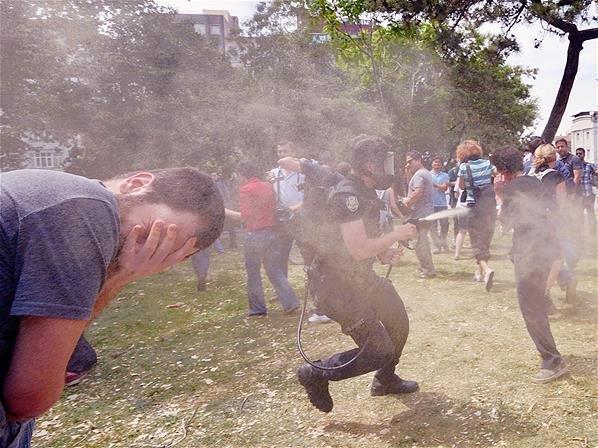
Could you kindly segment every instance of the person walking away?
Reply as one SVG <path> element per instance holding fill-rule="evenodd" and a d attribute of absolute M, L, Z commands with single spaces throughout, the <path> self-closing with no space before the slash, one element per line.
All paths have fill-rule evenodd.
<path fill-rule="evenodd" d="M 467 191 L 466 203 L 470 211 L 468 219 L 468 229 L 473 252 L 477 265 L 474 275 L 475 281 L 483 281 L 488 292 L 493 287 L 494 270 L 490 268 L 488 262 L 490 258 L 490 246 L 494 232 L 496 216 L 496 201 L 492 183 L 495 170 L 489 160 L 482 159 L 483 151 L 478 142 L 474 140 L 466 140 L 457 147 L 457 157 L 461 162 L 459 169 L 459 187 Z"/>
<path fill-rule="evenodd" d="M 567 209 L 568 201 L 566 183 L 566 178 L 556 169 L 557 153 L 553 145 L 549 144 L 545 144 L 538 147 L 535 151 L 535 155 L 530 172 L 529 174 L 539 179 L 545 187 L 546 191 L 546 198 L 547 206 L 549 206 L 559 235 L 566 233 L 565 229 L 566 215 L 562 212 Z M 566 285 L 566 301 L 571 302 L 575 299 L 577 282 L 574 272 L 563 269 L 564 259 L 564 244 L 562 240 L 553 238 L 552 244 L 554 245 L 557 256 L 553 262 L 547 278 L 546 293 L 550 299 L 550 292 L 552 287 L 559 277 L 567 276 Z"/>
<path fill-rule="evenodd" d="M 552 200 L 545 187 L 536 177 L 523 175 L 523 161 L 521 153 L 513 147 L 508 146 L 496 150 L 490 158 L 499 172 L 499 181 L 504 184 L 497 192 L 501 199 L 500 219 L 513 229 L 513 244 L 511 253 L 515 274 L 517 295 L 521 312 L 529 334 L 539 353 L 542 361 L 538 373 L 530 379 L 536 383 L 545 383 L 553 381 L 566 374 L 568 370 L 557 348 L 551 330 L 548 316 L 551 304 L 545 292 L 547 277 L 551 264 L 559 256 L 552 243 L 550 235 L 559 231 L 549 211 Z"/>

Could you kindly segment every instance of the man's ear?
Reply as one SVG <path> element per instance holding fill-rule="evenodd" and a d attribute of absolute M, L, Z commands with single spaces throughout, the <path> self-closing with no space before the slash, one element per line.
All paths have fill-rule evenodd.
<path fill-rule="evenodd" d="M 147 189 L 153 182 L 155 177 L 154 174 L 147 172 L 141 172 L 133 175 L 121 181 L 119 185 L 119 192 L 122 194 L 130 194 L 141 193 L 147 190 Z"/>

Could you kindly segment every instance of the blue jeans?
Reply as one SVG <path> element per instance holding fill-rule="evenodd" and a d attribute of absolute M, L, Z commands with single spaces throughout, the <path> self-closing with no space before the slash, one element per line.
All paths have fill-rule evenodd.
<path fill-rule="evenodd" d="M 269 279 L 285 311 L 293 310 L 299 306 L 299 299 L 287 279 L 281 262 L 280 245 L 279 237 L 275 231 L 269 230 L 247 231 L 245 238 L 245 264 L 247 275 L 247 285 L 249 305 L 249 315 L 258 315 L 267 313 L 261 277 L 261 267 L 263 263 Z"/>
<path fill-rule="evenodd" d="M 440 249 L 447 246 L 447 238 L 449 226 L 448 218 L 444 218 L 433 222 L 430 234 L 431 233 L 432 240 L 436 248 Z M 447 206 L 434 206 L 434 213 L 447 209 Z"/>
<path fill-rule="evenodd" d="M 191 263 L 197 276 L 199 280 L 205 281 L 207 277 L 209 268 L 210 254 L 213 246 L 207 248 L 198 252 L 191 256 Z"/>
<path fill-rule="evenodd" d="M 0 434 L 0 448 L 29 448 L 31 445 L 31 441 L 35 423 L 35 419 L 31 419 L 21 423 L 9 422 Z"/>

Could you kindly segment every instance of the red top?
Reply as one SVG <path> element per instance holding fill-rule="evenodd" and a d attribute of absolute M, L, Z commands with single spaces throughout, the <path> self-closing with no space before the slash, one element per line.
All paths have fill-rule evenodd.
<path fill-rule="evenodd" d="M 274 192 L 270 184 L 257 178 L 251 178 L 245 184 L 240 187 L 240 193 L 239 202 L 241 218 L 245 223 L 246 231 L 253 231 L 272 228 L 276 223 L 274 215 L 275 203 L 275 199 Z"/>

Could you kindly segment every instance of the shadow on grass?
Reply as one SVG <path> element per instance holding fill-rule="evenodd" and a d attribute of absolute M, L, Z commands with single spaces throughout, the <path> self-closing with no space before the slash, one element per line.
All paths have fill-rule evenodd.
<path fill-rule="evenodd" d="M 569 367 L 569 370 L 573 376 L 577 376 L 595 378 L 598 373 L 598 359 L 595 354 L 592 356 L 581 356 L 573 355 L 569 356 L 565 355 L 565 360 Z"/>
<path fill-rule="evenodd" d="M 456 446 L 460 447 L 479 446 L 496 446 L 499 441 L 513 441 L 534 433 L 539 427 L 519 416 L 508 414 L 501 408 L 476 405 L 466 402 L 456 402 L 444 394 L 429 392 L 421 392 L 405 396 L 397 396 L 397 399 L 410 408 L 392 417 L 390 423 L 382 422 L 378 424 L 367 424 L 359 422 L 331 422 L 325 429 L 331 432 L 343 432 L 355 435 L 375 435 L 388 442 L 408 441 L 409 445 L 416 444 L 420 446 Z"/>
<path fill-rule="evenodd" d="M 598 323 L 598 306 L 596 302 L 596 298 L 592 293 L 584 291 L 578 291 L 576 302 L 567 307 L 564 307 L 556 301 L 555 302 L 559 308 L 560 317 L 550 319 L 555 322 L 560 321 L 564 321 L 583 324 L 594 324 Z"/>

